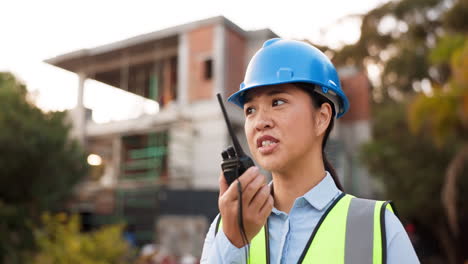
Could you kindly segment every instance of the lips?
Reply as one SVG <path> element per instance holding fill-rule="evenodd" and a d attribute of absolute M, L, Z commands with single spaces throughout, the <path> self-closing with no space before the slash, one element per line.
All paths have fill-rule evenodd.
<path fill-rule="evenodd" d="M 279 140 L 269 135 L 265 135 L 260 137 L 257 139 L 257 148 L 261 154 L 269 154 L 273 152 L 278 145 L 279 141 Z"/>

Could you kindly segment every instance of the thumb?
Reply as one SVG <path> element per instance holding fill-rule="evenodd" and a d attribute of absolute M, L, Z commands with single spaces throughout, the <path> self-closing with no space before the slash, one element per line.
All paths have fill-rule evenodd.
<path fill-rule="evenodd" d="M 220 172 L 219 183 L 219 187 L 220 193 L 219 191 L 219 196 L 221 196 L 226 192 L 229 187 L 229 186 L 226 181 L 226 180 L 222 171 Z"/>

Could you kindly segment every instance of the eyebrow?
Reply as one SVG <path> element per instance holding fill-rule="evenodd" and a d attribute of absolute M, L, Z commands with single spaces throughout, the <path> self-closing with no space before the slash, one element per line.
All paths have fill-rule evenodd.
<path fill-rule="evenodd" d="M 267 96 L 270 96 L 283 93 L 290 94 L 284 89 L 274 89 L 266 93 Z M 246 93 L 245 97 L 244 104 L 250 102 L 252 99 L 251 93 L 247 93 Z M 250 96 L 248 95 L 250 94 Z"/>

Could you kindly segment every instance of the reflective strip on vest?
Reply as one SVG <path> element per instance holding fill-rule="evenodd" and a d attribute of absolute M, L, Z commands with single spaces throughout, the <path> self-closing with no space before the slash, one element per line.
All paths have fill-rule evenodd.
<path fill-rule="evenodd" d="M 375 222 L 374 215 L 376 201 L 356 198 L 352 198 L 349 206 L 346 225 L 345 245 L 345 263 L 352 263 L 373 264 L 374 231 L 375 233 L 374 226 Z"/>
<path fill-rule="evenodd" d="M 384 206 L 393 212 L 393 208 L 383 201 L 379 201 L 356 198 L 350 195 L 344 195 L 319 222 L 318 230 L 313 233 L 311 237 L 312 241 L 307 245 L 311 245 L 306 250 L 305 255 L 301 263 L 313 264 L 318 263 L 347 264 L 385 264 L 383 249 L 387 246 L 383 236 L 385 231 L 381 224 L 384 214 Z M 263 227 L 259 233 L 252 239 L 250 249 L 249 264 L 267 264 L 267 255 L 269 254 L 265 237 L 265 227 Z"/>

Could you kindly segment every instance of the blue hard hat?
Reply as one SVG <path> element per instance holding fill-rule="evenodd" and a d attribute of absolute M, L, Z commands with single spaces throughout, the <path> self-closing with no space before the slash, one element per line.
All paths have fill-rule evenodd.
<path fill-rule="evenodd" d="M 316 48 L 304 42 L 292 40 L 287 40 L 279 38 L 275 38 L 266 41 L 261 49 L 252 57 L 247 68 L 244 80 L 240 86 L 240 90 L 229 97 L 228 101 L 234 103 L 243 109 L 245 92 L 253 88 L 267 85 L 271 85 L 287 83 L 308 83 L 316 85 L 315 91 L 324 96 L 333 102 L 338 118 L 342 116 L 349 108 L 349 103 L 347 98 L 341 88 L 339 78 L 336 69 L 326 55 Z"/>

